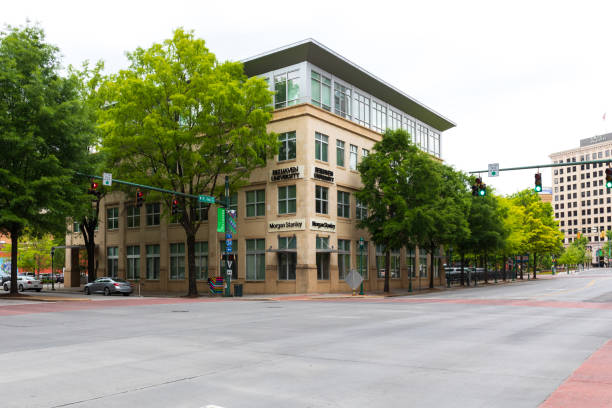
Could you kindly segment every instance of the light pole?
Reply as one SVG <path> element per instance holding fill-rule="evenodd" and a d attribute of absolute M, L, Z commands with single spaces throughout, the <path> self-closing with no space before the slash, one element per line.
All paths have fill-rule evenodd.
<path fill-rule="evenodd" d="M 415 268 L 415 262 L 412 262 L 412 247 L 409 247 L 409 256 L 411 260 L 411 270 L 408 271 L 409 275 L 409 288 L 408 293 L 412 292 L 412 269 Z"/>
<path fill-rule="evenodd" d="M 360 237 L 359 244 L 360 253 L 359 258 L 360 256 L 359 269 L 362 276 L 362 281 L 360 287 L 360 295 L 364 295 L 364 289 L 363 280 L 364 276 L 363 271 L 363 257 L 364 241 L 363 237 Z"/>
<path fill-rule="evenodd" d="M 52 290 L 55 290 L 54 285 L 54 257 L 55 247 L 52 247 L 51 250 L 51 276 Z"/>

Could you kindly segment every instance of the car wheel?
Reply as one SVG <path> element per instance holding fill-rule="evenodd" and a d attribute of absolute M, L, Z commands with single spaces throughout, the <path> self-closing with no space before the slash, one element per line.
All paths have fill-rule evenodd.
<path fill-rule="evenodd" d="M 9 288 L 7 284 L 5 284 L 3 285 L 4 291 L 9 291 Z"/>
<path fill-rule="evenodd" d="M 36 290 L 37 292 L 41 292 L 42 289 L 41 288 L 37 288 Z"/>
<path fill-rule="evenodd" d="M 129 293 L 123 293 L 123 296 L 128 296 L 131 294 Z"/>
<path fill-rule="evenodd" d="M 106 296 L 110 296 L 111 294 L 109 288 L 105 288 L 104 291 L 104 295 Z"/>
<path fill-rule="evenodd" d="M 90 295 L 90 291 L 89 287 L 85 287 L 84 290 L 85 295 Z"/>
<path fill-rule="evenodd" d="M 24 289 L 23 285 L 19 285 L 18 288 L 19 291 L 23 292 L 24 290 Z"/>

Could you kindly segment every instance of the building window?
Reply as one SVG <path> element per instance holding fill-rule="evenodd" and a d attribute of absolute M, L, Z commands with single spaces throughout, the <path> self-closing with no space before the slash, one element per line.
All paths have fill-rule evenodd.
<path fill-rule="evenodd" d="M 311 71 L 311 92 L 312 96 L 311 100 L 313 104 L 326 110 L 331 111 L 331 79 L 328 78 L 314 71 Z"/>
<path fill-rule="evenodd" d="M 357 161 L 358 147 L 354 145 L 350 145 L 350 169 L 353 170 L 357 170 Z"/>
<path fill-rule="evenodd" d="M 345 151 L 345 142 L 340 140 L 337 140 L 337 165 L 343 167 L 344 165 Z"/>
<path fill-rule="evenodd" d="M 127 227 L 130 228 L 136 228 L 140 226 L 140 208 L 135 206 L 128 206 L 127 209 Z"/>
<path fill-rule="evenodd" d="M 402 117 L 399 113 L 392 110 L 389 110 L 390 114 L 389 115 L 389 128 L 393 130 L 400 129 L 402 126 Z"/>
<path fill-rule="evenodd" d="M 377 277 L 380 278 L 384 278 L 386 262 L 386 251 L 384 245 L 380 244 L 376 246 L 376 250 L 377 268 L 378 272 Z M 394 279 L 398 279 L 400 276 L 400 250 L 391 250 L 390 257 L 390 272 L 391 270 L 390 278 Z"/>
<path fill-rule="evenodd" d="M 329 266 L 330 252 L 321 252 L 317 251 L 316 255 L 317 273 L 317 280 L 329 280 Z M 329 249 L 329 237 L 320 237 L 316 236 L 316 250 L 325 250 Z"/>
<path fill-rule="evenodd" d="M 261 281 L 265 280 L 265 239 L 246 239 L 246 279 L 252 281 Z"/>
<path fill-rule="evenodd" d="M 198 202 L 196 207 L 195 210 L 195 220 L 201 222 L 208 221 L 208 213 L 210 206 L 210 204 L 201 202 Z"/>
<path fill-rule="evenodd" d="M 337 211 L 338 209 L 337 217 L 350 218 L 350 193 L 341 191 L 337 191 Z"/>
<path fill-rule="evenodd" d="M 140 279 L 140 246 L 136 245 L 134 246 L 127 246 L 127 279 L 132 280 L 136 280 Z"/>
<path fill-rule="evenodd" d="M 150 204 L 146 204 L 146 210 L 147 226 L 158 226 L 160 223 L 160 203 L 148 203 Z"/>
<path fill-rule="evenodd" d="M 379 132 L 383 132 L 387 127 L 387 111 L 386 107 L 374 101 L 372 103 L 372 128 Z"/>
<path fill-rule="evenodd" d="M 278 187 L 278 213 L 281 214 L 296 213 L 296 185 L 290 186 Z"/>
<path fill-rule="evenodd" d="M 146 278 L 149 280 L 159 280 L 160 272 L 160 245 L 147 245 L 146 248 L 147 265 L 146 266 Z"/>
<path fill-rule="evenodd" d="M 328 136 L 322 134 L 315 131 L 315 159 L 320 160 L 326 162 L 328 161 Z"/>
<path fill-rule="evenodd" d="M 107 247 L 107 276 L 112 277 L 118 277 L 118 247 Z"/>
<path fill-rule="evenodd" d="M 246 191 L 246 216 L 248 217 L 265 216 L 265 190 L 256 190 L 252 191 Z"/>
<path fill-rule="evenodd" d="M 370 99 L 367 97 L 358 93 L 355 93 L 355 97 L 353 103 L 354 104 L 353 111 L 353 117 L 356 122 L 362 126 L 369 127 L 370 123 Z"/>
<path fill-rule="evenodd" d="M 360 273 L 363 279 L 368 279 L 368 241 L 364 241 L 362 250 L 360 247 L 360 240 L 356 241 L 357 245 L 357 269 Z"/>
<path fill-rule="evenodd" d="M 296 280 L 296 274 L 297 252 L 279 252 L 278 275 L 278 280 Z M 278 237 L 278 249 L 296 249 L 296 238 L 295 237 Z"/>
<path fill-rule="evenodd" d="M 76 221 L 73 221 L 73 232 L 75 233 L 79 233 L 80 231 L 80 222 Z"/>
<path fill-rule="evenodd" d="M 342 117 L 350 119 L 351 115 L 350 112 L 351 90 L 348 88 L 336 82 L 334 84 L 334 113 Z"/>
<path fill-rule="evenodd" d="M 362 149 L 362 158 L 364 158 L 368 156 L 369 154 L 369 150 L 365 149 Z"/>
<path fill-rule="evenodd" d="M 283 133 L 279 135 L 279 141 L 280 143 L 278 159 L 280 161 L 290 160 L 296 158 L 296 131 L 291 132 Z"/>
<path fill-rule="evenodd" d="M 356 200 L 356 218 L 360 220 L 366 219 L 368 215 L 367 205 L 363 203 L 358 200 Z"/>
<path fill-rule="evenodd" d="M 427 271 L 427 253 L 423 250 L 419 250 L 419 278 L 423 278 L 428 276 Z"/>
<path fill-rule="evenodd" d="M 315 188 L 315 205 L 316 213 L 321 214 L 328 214 L 328 188 L 316 185 Z"/>
<path fill-rule="evenodd" d="M 350 240 L 344 240 L 338 239 L 338 265 L 339 279 L 344 280 L 348 274 L 350 270 Z"/>
<path fill-rule="evenodd" d="M 181 280 L 185 279 L 185 243 L 174 243 L 170 245 L 170 280 Z"/>
<path fill-rule="evenodd" d="M 118 225 L 119 218 L 119 214 L 118 216 L 119 211 L 118 207 L 114 207 L 112 208 L 108 208 L 107 211 L 107 229 L 110 230 L 114 230 L 119 228 L 119 223 Z"/>
<path fill-rule="evenodd" d="M 406 260 L 407 270 L 409 275 L 408 276 L 412 278 L 416 277 L 416 272 L 415 268 L 416 262 L 415 255 L 416 257 L 415 249 L 410 247 L 409 247 L 407 248 L 406 249 Z"/>
<path fill-rule="evenodd" d="M 297 104 L 299 99 L 299 70 L 289 72 L 274 77 L 275 91 L 275 108 L 277 109 Z"/>
<path fill-rule="evenodd" d="M 194 249 L 195 258 L 196 280 L 204 280 L 208 279 L 208 242 L 195 242 L 195 251 Z"/>

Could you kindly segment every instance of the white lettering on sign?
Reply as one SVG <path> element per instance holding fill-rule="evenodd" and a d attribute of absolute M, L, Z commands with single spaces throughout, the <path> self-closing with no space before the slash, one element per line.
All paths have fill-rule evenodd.
<path fill-rule="evenodd" d="M 227 268 L 230 269 L 231 269 L 233 261 L 229 260 L 227 262 Z"/>

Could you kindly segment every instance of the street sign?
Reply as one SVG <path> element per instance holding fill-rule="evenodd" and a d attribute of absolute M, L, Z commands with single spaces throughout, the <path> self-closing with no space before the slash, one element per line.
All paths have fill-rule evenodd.
<path fill-rule="evenodd" d="M 352 269 L 346 277 L 345 280 L 346 282 L 352 290 L 356 290 L 359 286 L 363 280 L 363 279 L 360 273 L 359 273 L 354 269 Z"/>
<path fill-rule="evenodd" d="M 215 197 L 203 195 L 199 195 L 198 198 L 199 202 L 201 202 L 213 204 L 215 203 Z"/>
<path fill-rule="evenodd" d="M 226 272 L 227 276 L 231 277 L 232 275 L 232 271 L 231 269 L 227 269 Z"/>
<path fill-rule="evenodd" d="M 232 239 L 226 239 L 226 251 L 227 253 L 231 253 L 232 251 Z"/>
<path fill-rule="evenodd" d="M 111 186 L 112 184 L 112 174 L 110 173 L 103 173 L 103 185 L 106 186 Z"/>
<path fill-rule="evenodd" d="M 228 239 L 232 239 L 233 235 L 232 237 L 232 233 L 226 233 L 225 238 Z"/>
<path fill-rule="evenodd" d="M 227 269 L 231 269 L 232 267 L 233 261 L 231 260 L 227 260 Z"/>
<path fill-rule="evenodd" d="M 488 176 L 491 177 L 495 177 L 499 176 L 499 163 L 491 163 L 493 164 L 488 164 Z"/>

